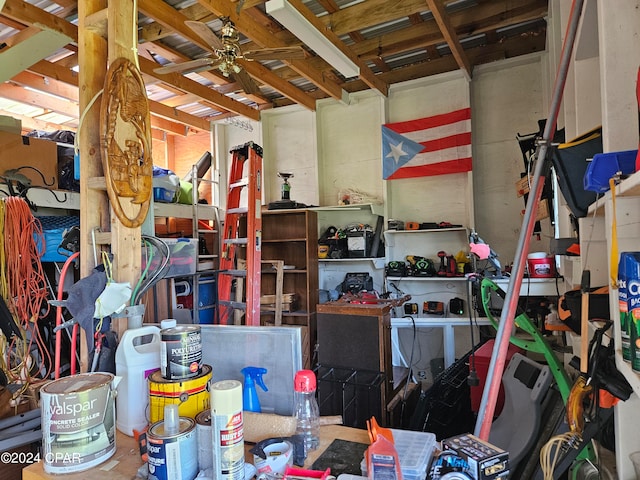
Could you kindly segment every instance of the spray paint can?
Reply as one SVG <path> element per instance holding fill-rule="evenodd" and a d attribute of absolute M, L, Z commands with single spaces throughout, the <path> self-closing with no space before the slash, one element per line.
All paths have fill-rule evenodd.
<path fill-rule="evenodd" d="M 211 417 L 214 477 L 218 480 L 244 480 L 244 455 L 242 383 L 236 380 L 224 380 L 214 383 L 211 387 Z"/>
<path fill-rule="evenodd" d="M 629 257 L 629 252 L 621 252 L 618 268 L 618 295 L 619 317 L 621 336 L 621 345 L 622 357 L 624 361 L 631 362 L 630 333 L 630 321 L 628 303 L 627 274 L 626 276 L 627 264 Z"/>
<path fill-rule="evenodd" d="M 195 426 L 195 420 L 187 417 L 178 417 L 177 405 L 167 405 L 165 413 L 165 420 L 158 421 L 150 426 L 146 434 L 149 475 L 149 480 L 192 480 L 198 475 L 198 467 L 197 458 L 193 453 L 197 448 L 197 440 Z"/>

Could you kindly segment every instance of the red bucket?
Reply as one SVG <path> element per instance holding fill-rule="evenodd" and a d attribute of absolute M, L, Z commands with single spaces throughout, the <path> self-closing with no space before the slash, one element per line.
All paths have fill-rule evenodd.
<path fill-rule="evenodd" d="M 537 253 L 533 253 L 528 256 L 527 265 L 528 274 L 530 278 L 552 278 L 556 276 L 555 264 L 555 260 L 553 257 L 549 257 L 545 254 Z"/>

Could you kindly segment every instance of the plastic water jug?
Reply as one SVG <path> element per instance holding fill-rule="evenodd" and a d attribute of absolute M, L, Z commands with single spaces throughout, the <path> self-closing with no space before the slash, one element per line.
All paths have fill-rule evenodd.
<path fill-rule="evenodd" d="M 117 388 L 116 405 L 116 428 L 128 436 L 134 436 L 134 430 L 142 431 L 148 424 L 147 411 L 149 402 L 147 377 L 154 371 L 160 368 L 161 337 L 159 328 L 152 325 L 126 330 L 116 350 L 116 375 L 122 378 Z"/>

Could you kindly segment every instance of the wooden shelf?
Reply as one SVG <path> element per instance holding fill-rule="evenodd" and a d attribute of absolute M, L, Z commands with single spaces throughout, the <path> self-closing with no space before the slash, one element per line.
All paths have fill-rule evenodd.
<path fill-rule="evenodd" d="M 294 265 L 295 269 L 283 269 L 283 294 L 296 294 L 297 310 L 290 312 L 282 312 L 282 323 L 286 325 L 301 325 L 307 327 L 306 341 L 303 346 L 303 363 L 306 368 L 311 368 L 311 355 L 316 339 L 315 309 L 318 302 L 317 220 L 316 212 L 308 209 L 262 210 L 262 259 L 267 260 L 283 260 L 285 266 Z M 273 295 L 276 291 L 277 272 L 273 269 L 263 269 L 261 277 L 261 295 Z M 274 312 L 261 311 L 261 320 L 264 325 L 273 322 Z"/>

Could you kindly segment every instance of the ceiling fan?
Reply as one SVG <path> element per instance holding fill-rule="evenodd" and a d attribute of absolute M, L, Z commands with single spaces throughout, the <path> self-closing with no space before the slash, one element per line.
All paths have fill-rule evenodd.
<path fill-rule="evenodd" d="M 201 37 L 209 48 L 213 55 L 177 64 L 171 64 L 154 69 L 155 73 L 164 74 L 175 72 L 191 73 L 214 69 L 218 69 L 225 77 L 234 76 L 246 93 L 253 94 L 260 93 L 257 85 L 244 69 L 236 61 L 237 59 L 252 60 L 290 60 L 306 58 L 307 54 L 303 48 L 299 46 L 260 49 L 243 52 L 240 46 L 239 33 L 232 21 L 226 20 L 221 29 L 219 38 L 204 22 L 186 19 L 185 24 Z"/>

